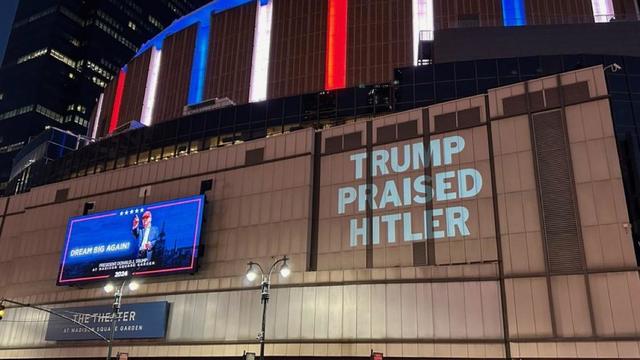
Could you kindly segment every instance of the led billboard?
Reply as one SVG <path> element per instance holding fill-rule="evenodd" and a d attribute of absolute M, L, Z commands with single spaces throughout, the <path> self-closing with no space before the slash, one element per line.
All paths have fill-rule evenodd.
<path fill-rule="evenodd" d="M 57 280 L 57 285 L 70 285 L 75 283 L 101 280 L 113 277 L 122 277 L 170 274 L 178 272 L 192 272 L 196 270 L 197 253 L 199 244 L 204 200 L 204 195 L 195 196 L 168 201 L 135 206 L 70 218 L 68 224 Z"/>

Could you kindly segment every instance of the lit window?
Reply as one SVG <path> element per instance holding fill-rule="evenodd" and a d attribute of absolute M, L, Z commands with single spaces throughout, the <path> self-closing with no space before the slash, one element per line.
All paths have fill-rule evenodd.
<path fill-rule="evenodd" d="M 18 58 L 17 63 L 18 64 L 34 59 L 43 55 L 47 53 L 48 48 L 43 48 Z"/>
<path fill-rule="evenodd" d="M 50 55 L 56 59 L 75 69 L 76 65 L 76 62 L 67 56 L 54 49 L 51 49 Z"/>
<path fill-rule="evenodd" d="M 132 30 L 136 30 L 136 26 L 133 22 L 129 21 L 128 23 L 128 27 L 132 29 Z"/>

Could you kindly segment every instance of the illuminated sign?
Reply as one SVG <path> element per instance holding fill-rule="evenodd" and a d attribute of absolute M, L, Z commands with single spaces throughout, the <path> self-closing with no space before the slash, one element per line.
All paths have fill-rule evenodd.
<path fill-rule="evenodd" d="M 371 218 L 373 231 L 372 244 L 380 244 L 380 235 L 386 228 L 386 242 L 391 243 L 470 236 L 468 223 L 470 216 L 470 211 L 461 200 L 466 200 L 476 197 L 483 188 L 483 178 L 480 171 L 472 167 L 457 166 L 455 159 L 466 147 L 465 137 L 455 135 L 431 140 L 426 150 L 423 141 L 371 151 L 371 173 L 375 183 L 375 177 L 395 175 L 392 179 L 387 180 L 378 185 L 371 183 L 371 210 L 384 210 L 384 214 L 376 215 Z M 367 207 L 368 186 L 365 182 L 351 186 L 338 187 L 337 214 L 342 215 L 348 213 L 363 214 L 350 220 L 349 233 L 350 246 L 367 245 L 367 219 L 364 215 Z M 354 168 L 355 181 L 364 181 L 366 172 L 367 152 L 361 152 L 350 155 L 349 159 Z M 433 201 L 433 208 L 423 210 L 417 219 L 416 213 L 402 208 L 418 205 L 423 205 Z M 434 170 L 430 175 L 402 176 L 403 173 L 411 172 L 415 175 L 427 166 Z"/>
<path fill-rule="evenodd" d="M 196 270 L 197 253 L 200 237 L 204 196 L 198 196 L 136 206 L 71 218 L 69 221 L 57 281 L 58 285 L 67 285 L 79 282 L 94 281 L 108 278 L 164 274 L 179 272 L 192 272 Z"/>
<path fill-rule="evenodd" d="M 165 337 L 169 308 L 169 303 L 165 301 L 129 304 L 122 305 L 117 318 L 114 335 L 114 339 L 122 339 L 161 338 Z M 99 305 L 95 306 L 60 308 L 51 309 L 57 313 L 64 315 L 89 327 L 107 338 L 110 336 L 112 322 L 111 319 L 112 305 Z M 70 321 L 52 315 L 49 319 L 45 336 L 45 341 L 94 340 L 98 340 L 97 336 L 86 329 Z"/>

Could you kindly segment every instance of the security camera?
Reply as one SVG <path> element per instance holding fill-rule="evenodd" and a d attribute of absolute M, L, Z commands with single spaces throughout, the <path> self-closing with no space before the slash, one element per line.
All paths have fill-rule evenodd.
<path fill-rule="evenodd" d="M 609 65 L 605 67 L 604 66 L 604 70 L 610 70 L 614 73 L 620 70 L 622 70 L 622 66 L 616 63 L 613 63 Z"/>

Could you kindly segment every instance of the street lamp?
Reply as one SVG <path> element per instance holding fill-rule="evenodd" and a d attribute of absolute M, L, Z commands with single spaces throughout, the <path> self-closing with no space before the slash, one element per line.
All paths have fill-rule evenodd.
<path fill-rule="evenodd" d="M 257 335 L 260 343 L 260 360 L 264 360 L 264 346 L 265 336 L 266 314 L 267 305 L 269 298 L 269 294 L 271 278 L 273 271 L 278 264 L 282 263 L 279 270 L 280 275 L 285 278 L 289 276 L 291 272 L 290 268 L 287 262 L 289 259 L 286 255 L 272 263 L 267 272 L 265 272 L 260 264 L 252 261 L 248 262 L 248 268 L 246 274 L 246 278 L 251 282 L 255 280 L 260 274 L 262 279 L 261 284 L 261 302 L 263 306 L 261 332 Z"/>
<path fill-rule="evenodd" d="M 106 293 L 110 293 L 116 290 L 114 296 L 114 302 L 112 307 L 111 320 L 111 331 L 108 343 L 108 349 L 107 360 L 111 360 L 112 356 L 112 346 L 115 335 L 115 331 L 117 319 L 119 314 L 123 294 L 124 286 L 128 283 L 128 287 L 130 291 L 135 291 L 139 288 L 139 284 L 134 280 L 124 280 L 118 288 L 111 282 L 107 283 L 103 288 Z"/>

